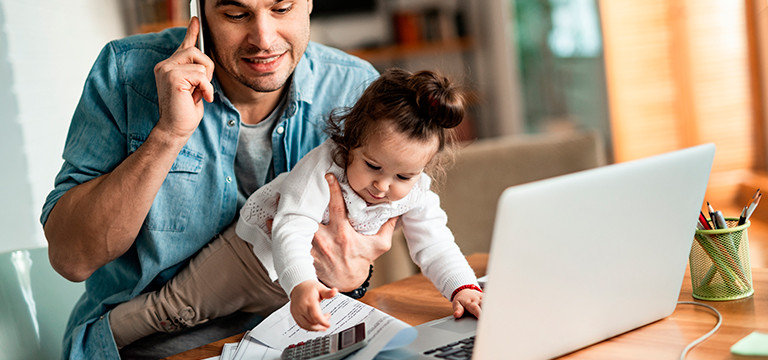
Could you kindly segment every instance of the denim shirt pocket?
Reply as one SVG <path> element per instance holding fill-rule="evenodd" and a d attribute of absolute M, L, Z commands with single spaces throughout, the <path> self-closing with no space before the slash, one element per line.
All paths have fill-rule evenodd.
<path fill-rule="evenodd" d="M 168 174 L 156 196 L 144 224 L 149 231 L 162 231 L 181 232 L 185 230 L 191 214 L 195 207 L 192 203 L 194 197 L 199 176 L 203 166 L 204 157 L 202 153 L 191 150 L 185 146 L 180 152 L 170 169 Z M 143 144 L 145 139 L 132 135 L 130 139 L 131 152 L 135 151 Z"/>

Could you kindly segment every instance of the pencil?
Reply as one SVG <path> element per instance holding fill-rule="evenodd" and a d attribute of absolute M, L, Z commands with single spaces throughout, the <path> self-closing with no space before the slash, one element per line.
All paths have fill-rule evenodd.
<path fill-rule="evenodd" d="M 719 225 L 716 220 L 715 213 L 715 211 L 709 202 L 707 202 L 707 206 L 710 217 L 710 221 L 711 219 L 713 229 L 719 229 Z"/>
<path fill-rule="evenodd" d="M 746 216 L 746 219 L 749 219 L 757 206 L 758 205 L 762 195 L 761 193 L 759 194 L 758 194 L 756 199 L 749 205 Z"/>

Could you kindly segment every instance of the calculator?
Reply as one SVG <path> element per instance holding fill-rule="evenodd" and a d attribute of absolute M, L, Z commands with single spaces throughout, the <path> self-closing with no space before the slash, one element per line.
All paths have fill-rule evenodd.
<path fill-rule="evenodd" d="M 282 351 L 281 360 L 331 360 L 340 359 L 363 347 L 367 344 L 365 329 L 365 323 L 361 323 L 337 333 L 327 335 L 288 346 Z"/>

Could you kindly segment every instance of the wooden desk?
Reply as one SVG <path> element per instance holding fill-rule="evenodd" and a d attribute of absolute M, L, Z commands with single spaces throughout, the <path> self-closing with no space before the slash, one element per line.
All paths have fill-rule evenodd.
<path fill-rule="evenodd" d="M 706 333 L 715 325 L 716 319 L 708 310 L 692 305 L 679 305 L 672 316 L 567 355 L 561 359 L 676 359 L 687 344 Z M 723 322 L 720 329 L 712 336 L 689 352 L 687 359 L 747 359 L 729 354 L 730 346 L 753 331 L 768 332 L 768 268 L 754 268 L 753 273 L 754 296 L 745 299 L 723 302 L 704 302 L 714 307 L 723 315 Z M 412 325 L 416 325 L 452 314 L 451 306 L 423 275 L 415 275 L 399 281 L 370 290 L 362 301 Z M 202 359 L 220 354 L 223 344 L 240 341 L 241 334 L 174 356 L 168 359 Z M 475 254 L 467 258 L 479 277 L 486 273 L 487 254 Z M 692 302 L 690 277 L 686 273 L 679 300 Z"/>

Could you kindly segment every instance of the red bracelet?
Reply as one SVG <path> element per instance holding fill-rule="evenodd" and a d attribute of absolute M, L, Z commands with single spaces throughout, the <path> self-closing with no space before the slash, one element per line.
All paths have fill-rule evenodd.
<path fill-rule="evenodd" d="M 467 289 L 472 289 L 478 291 L 482 293 L 483 292 L 481 288 L 476 285 L 472 284 L 467 284 L 469 285 L 463 285 L 454 290 L 451 296 L 450 300 L 453 301 L 453 299 L 456 295 L 458 293 L 462 290 Z"/>

